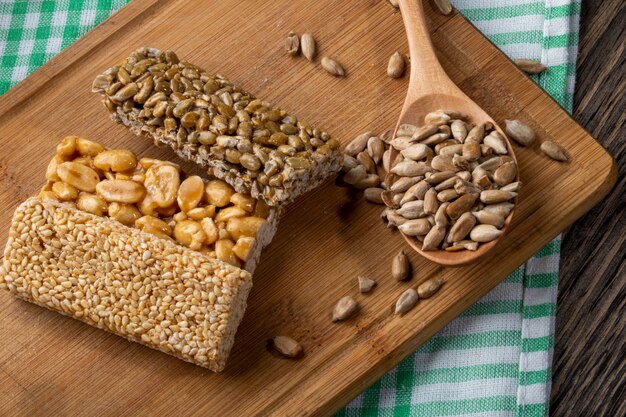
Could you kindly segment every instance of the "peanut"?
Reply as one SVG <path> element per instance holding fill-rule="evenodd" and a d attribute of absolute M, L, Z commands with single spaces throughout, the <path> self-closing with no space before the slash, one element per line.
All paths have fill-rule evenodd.
<path fill-rule="evenodd" d="M 214 243 L 218 240 L 219 236 L 219 230 L 213 219 L 209 217 L 205 217 L 207 218 L 202 219 L 200 223 L 206 235 L 206 242 L 209 246 Z"/>
<path fill-rule="evenodd" d="M 54 181 L 52 182 L 60 181 L 60 178 L 57 173 L 57 169 L 60 164 L 64 162 L 62 157 L 55 155 L 51 160 L 48 165 L 46 171 L 46 179 L 49 181 Z"/>
<path fill-rule="evenodd" d="M 205 189 L 205 198 L 208 203 L 215 206 L 219 207 L 223 207 L 229 204 L 231 198 L 234 193 L 234 191 L 232 187 L 224 181 L 220 180 L 212 180 L 207 183 Z"/>
<path fill-rule="evenodd" d="M 129 180 L 103 180 L 97 184 L 96 189 L 97 193 L 108 202 L 114 202 L 132 204 L 140 202 L 143 198 L 145 194 L 145 189 L 143 185 Z"/>
<path fill-rule="evenodd" d="M 144 232 L 153 234 L 158 236 L 163 235 L 167 237 L 170 237 L 172 233 L 171 229 L 169 225 L 163 221 L 153 216 L 145 215 L 135 220 L 135 226 Z"/>
<path fill-rule="evenodd" d="M 184 213 L 197 207 L 202 199 L 204 192 L 204 181 L 198 176 L 191 176 L 184 180 L 180 185 L 178 190 L 177 201 L 180 208 Z"/>
<path fill-rule="evenodd" d="M 233 251 L 234 243 L 229 239 L 222 239 L 215 242 L 215 247 L 216 257 L 220 260 L 236 266 L 240 266 L 241 264 L 239 260 Z"/>
<path fill-rule="evenodd" d="M 256 237 L 260 229 L 267 221 L 264 219 L 257 217 L 233 217 L 228 220 L 227 224 L 226 229 L 231 237 L 236 240 L 243 236 L 252 237 Z"/>
<path fill-rule="evenodd" d="M 137 219 L 143 216 L 140 211 L 133 205 L 120 203 L 116 202 L 112 202 L 109 206 L 108 211 L 108 215 L 123 224 L 130 227 L 134 226 Z"/>
<path fill-rule="evenodd" d="M 81 193 L 78 198 L 77 203 L 78 209 L 94 214 L 98 216 L 102 216 L 107 210 L 107 205 L 105 201 L 100 197 L 96 195 L 87 193 Z"/>
<path fill-rule="evenodd" d="M 174 230 L 174 236 L 177 242 L 181 243 L 183 245 L 188 247 L 193 250 L 199 250 L 206 240 L 206 235 L 202 228 L 201 224 L 198 222 L 190 220 L 186 220 L 176 223 Z"/>
<path fill-rule="evenodd" d="M 176 200 L 178 190 L 180 183 L 180 176 L 177 168 L 168 164 L 156 164 L 149 167 L 146 172 L 146 180 L 144 184 L 149 194 L 158 207 L 166 207 L 172 205 Z"/>
<path fill-rule="evenodd" d="M 134 153 L 128 150 L 119 149 L 121 150 L 112 150 L 104 151 L 95 156 L 93 162 L 94 166 L 104 171 L 122 172 L 133 169 L 137 164 L 137 159 Z"/>
<path fill-rule="evenodd" d="M 246 211 L 236 206 L 229 206 L 231 207 L 224 208 L 217 213 L 215 217 L 216 222 L 227 222 L 230 218 L 243 217 L 247 215 Z"/>
<path fill-rule="evenodd" d="M 65 201 L 75 200 L 78 196 L 78 190 L 74 187 L 68 184 L 61 182 L 56 182 L 52 184 L 52 191 L 57 195 L 60 200 Z"/>
<path fill-rule="evenodd" d="M 253 237 L 243 236 L 238 239 L 236 243 L 232 249 L 236 256 L 240 259 L 245 262 L 246 261 L 250 251 L 257 240 Z"/>
<path fill-rule="evenodd" d="M 197 207 L 190 210 L 186 213 L 189 218 L 193 220 L 199 221 L 207 217 L 212 218 L 215 214 L 215 206 L 210 205 L 203 207 Z"/>
<path fill-rule="evenodd" d="M 178 170 L 180 170 L 180 166 L 174 163 L 168 161 L 164 161 L 152 158 L 146 157 L 144 157 L 139 160 L 139 166 L 145 171 L 146 171 L 151 167 L 158 164 L 165 164 L 170 165 L 174 167 Z"/>
<path fill-rule="evenodd" d="M 56 148 L 56 155 L 57 155 L 65 160 L 70 159 L 76 151 L 77 136 L 66 136 L 60 143 Z"/>
<path fill-rule="evenodd" d="M 252 196 L 240 193 L 235 193 L 231 195 L 230 202 L 235 206 L 239 207 L 249 213 L 254 212 L 256 200 Z"/>
<path fill-rule="evenodd" d="M 98 173 L 92 169 L 79 163 L 73 161 L 71 162 L 64 162 L 57 167 L 57 174 L 62 181 L 82 191 L 91 193 L 94 192 L 99 181 Z"/>
<path fill-rule="evenodd" d="M 76 137 L 76 149 L 80 155 L 94 157 L 100 153 L 105 151 L 105 148 L 101 145 L 95 142 L 82 138 Z"/>

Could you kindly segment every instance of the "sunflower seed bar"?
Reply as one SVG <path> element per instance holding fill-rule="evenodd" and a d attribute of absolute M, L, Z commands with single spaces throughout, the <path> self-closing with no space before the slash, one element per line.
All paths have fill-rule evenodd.
<path fill-rule="evenodd" d="M 16 208 L 0 272 L 0 287 L 25 300 L 72 317 L 94 326 L 217 372 L 224 368 L 236 331 L 245 311 L 247 297 L 252 285 L 251 277 L 248 272 L 158 237 L 123 225 L 112 219 L 93 215 L 56 201 L 31 198 Z"/>
<path fill-rule="evenodd" d="M 209 169 L 209 173 L 229 183 L 238 192 L 250 194 L 272 206 L 282 205 L 315 188 L 331 175 L 340 170 L 342 158 L 339 148 L 340 142 L 318 128 L 314 128 L 304 121 L 253 96 L 219 75 L 213 75 L 192 64 L 180 60 L 174 52 L 150 48 L 139 48 L 119 64 L 108 69 L 93 81 L 93 91 L 101 94 L 105 105 L 114 120 L 128 127 L 136 134 L 146 136 L 157 142 L 169 145 L 180 156 Z"/>

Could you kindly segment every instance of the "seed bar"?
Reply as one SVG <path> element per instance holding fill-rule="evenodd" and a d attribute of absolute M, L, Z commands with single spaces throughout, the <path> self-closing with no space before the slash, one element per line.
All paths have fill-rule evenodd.
<path fill-rule="evenodd" d="M 220 75 L 211 74 L 192 64 L 180 60 L 174 52 L 150 48 L 139 48 L 118 65 L 109 68 L 93 81 L 93 91 L 103 95 L 103 103 L 110 112 L 112 119 L 126 126 L 137 135 L 142 135 L 169 146 L 182 158 L 193 161 L 208 169 L 210 174 L 226 181 L 238 192 L 250 194 L 272 206 L 282 205 L 315 188 L 341 168 L 342 157 L 339 148 L 340 142 L 325 132 L 266 102 L 256 98 Z"/>
<path fill-rule="evenodd" d="M 0 272 L 0 287 L 25 300 L 72 317 L 94 326 L 217 372 L 224 368 L 236 331 L 245 311 L 247 297 L 252 285 L 251 275 L 245 271 L 155 236 L 123 225 L 109 218 L 99 217 L 76 209 L 65 203 L 37 198 L 30 198 L 15 210 Z"/>

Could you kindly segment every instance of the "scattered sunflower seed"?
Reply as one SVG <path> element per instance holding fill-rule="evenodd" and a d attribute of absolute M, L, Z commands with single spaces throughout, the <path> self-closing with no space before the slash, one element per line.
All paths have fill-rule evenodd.
<path fill-rule="evenodd" d="M 535 132 L 528 125 L 521 121 L 517 120 L 505 120 L 505 128 L 506 134 L 519 144 L 523 146 L 529 146 L 534 142 L 535 138 Z"/>
<path fill-rule="evenodd" d="M 303 349 L 301 345 L 295 340 L 290 337 L 286 336 L 277 336 L 273 338 L 273 346 L 279 353 L 288 358 L 300 358 L 303 354 Z"/>
<path fill-rule="evenodd" d="M 396 51 L 390 58 L 388 63 L 387 72 L 388 76 L 392 78 L 399 78 L 403 76 L 405 69 L 405 63 L 404 59 L 400 53 Z"/>
<path fill-rule="evenodd" d="M 443 279 L 438 277 L 439 278 L 434 278 L 430 279 L 418 286 L 417 291 L 419 298 L 424 299 L 428 298 L 435 294 L 439 290 L 443 284 Z"/>
<path fill-rule="evenodd" d="M 310 61 L 314 60 L 316 53 L 316 43 L 314 38 L 311 33 L 304 33 L 301 37 L 300 42 L 302 54 Z"/>
<path fill-rule="evenodd" d="M 300 48 L 300 42 L 298 34 L 294 33 L 295 32 L 290 32 L 288 35 L 286 42 L 286 50 L 288 54 L 292 56 L 296 56 L 299 54 Z"/>
<path fill-rule="evenodd" d="M 342 321 L 347 319 L 354 315 L 357 311 L 359 306 L 357 302 L 350 296 L 345 296 L 338 301 L 334 308 L 332 318 L 332 322 Z"/>
<path fill-rule="evenodd" d="M 345 76 L 345 71 L 341 64 L 335 60 L 326 56 L 322 58 L 321 63 L 322 67 L 329 73 L 335 76 L 341 77 Z"/>
<path fill-rule="evenodd" d="M 520 69 L 528 74 L 538 74 L 548 69 L 540 62 L 535 60 L 525 59 L 516 59 L 514 62 Z"/>
<path fill-rule="evenodd" d="M 392 262 L 392 269 L 391 267 L 392 276 L 395 280 L 400 281 L 406 280 L 409 276 L 410 266 L 409 260 L 407 256 L 402 249 L 394 258 Z"/>
<path fill-rule="evenodd" d="M 368 293 L 377 285 L 376 281 L 373 280 L 367 277 L 361 276 L 358 277 L 359 287 L 359 291 L 362 293 Z"/>
<path fill-rule="evenodd" d="M 402 315 L 406 313 L 414 307 L 417 303 L 419 299 L 418 293 L 415 289 L 411 288 L 405 291 L 397 300 L 395 306 L 395 315 Z"/>
<path fill-rule="evenodd" d="M 544 154 L 553 159 L 562 162 L 568 162 L 569 159 L 564 149 L 559 145 L 554 142 L 550 141 L 545 141 L 541 143 L 540 148 Z"/>

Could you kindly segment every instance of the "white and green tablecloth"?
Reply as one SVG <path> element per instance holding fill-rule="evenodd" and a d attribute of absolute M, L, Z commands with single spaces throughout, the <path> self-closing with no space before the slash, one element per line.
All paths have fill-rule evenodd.
<path fill-rule="evenodd" d="M 549 406 L 560 242 L 558 238 L 546 246 L 522 267 L 403 362 L 344 408 L 338 416 L 486 416 L 509 417 L 543 416 L 548 414 Z M 565 108 L 571 112 L 575 76 L 580 0 L 452 0 L 455 6 L 510 57 L 538 59 L 549 69 L 536 78 L 537 82 Z M 0 93 L 3 93 L 129 1 L 123 0 L 48 1 L 26 0 L 0 0 Z"/>

